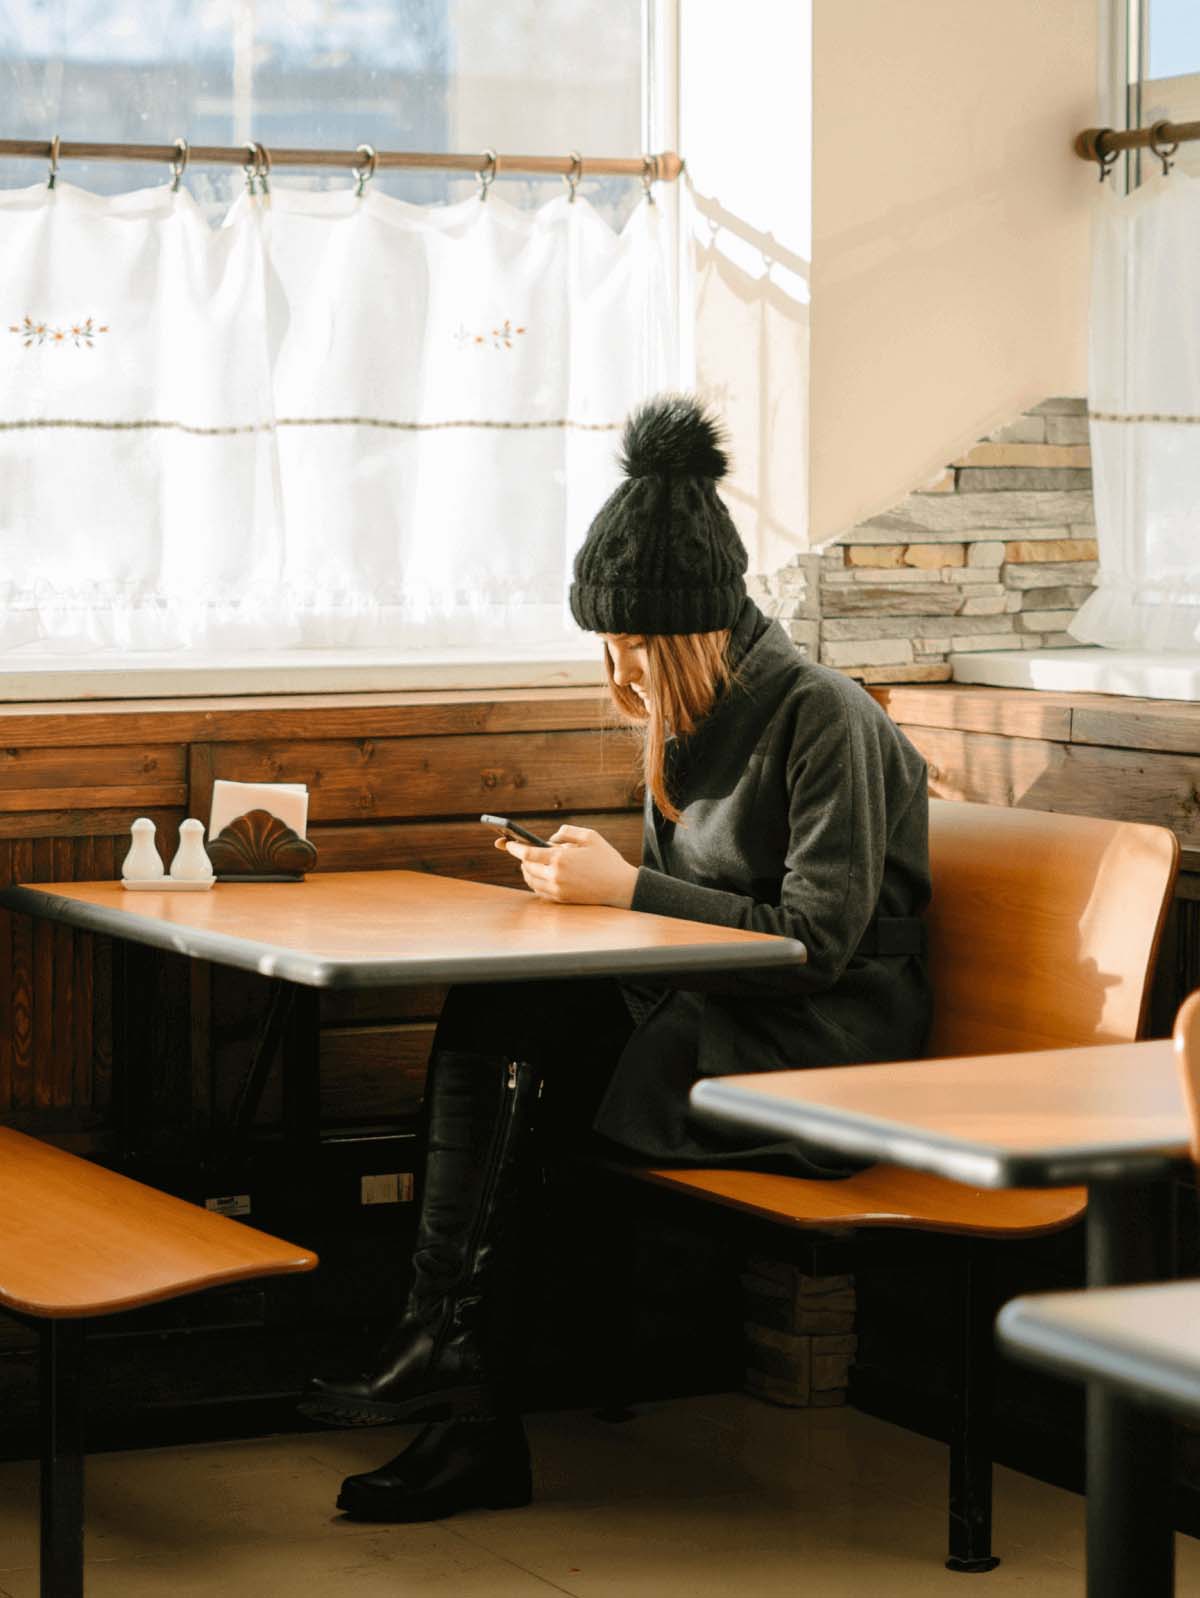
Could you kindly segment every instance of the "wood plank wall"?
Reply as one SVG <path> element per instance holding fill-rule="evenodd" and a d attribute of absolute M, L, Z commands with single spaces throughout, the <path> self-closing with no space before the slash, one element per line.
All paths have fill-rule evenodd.
<path fill-rule="evenodd" d="M 871 691 L 929 762 L 931 794 L 938 797 L 1156 823 L 1176 831 L 1184 851 L 1185 893 L 1194 897 L 1200 865 L 1200 704 L 1098 695 L 1085 695 L 953 685 L 877 687 Z"/>
<path fill-rule="evenodd" d="M 1200 985 L 1200 704 L 1092 694 L 1071 694 L 944 684 L 933 686 L 876 687 L 871 691 L 929 762 L 931 795 L 948 799 L 1005 805 L 1160 824 L 1175 831 L 1183 849 L 1175 902 L 1165 928 L 1151 1000 L 1149 1024 L 1151 1035 L 1166 1035 L 1181 999 Z"/>
<path fill-rule="evenodd" d="M 496 882 L 514 882 L 515 869 L 473 819 L 482 809 L 511 813 L 547 830 L 565 818 L 600 828 L 635 859 L 640 832 L 636 745 L 610 718 L 603 692 L 590 688 L 3 707 L 0 711 L 0 882 L 115 877 L 135 815 L 153 815 L 168 852 L 184 815 L 206 816 L 214 778 L 307 782 L 321 870 L 401 866 Z M 946 797 L 1161 822 L 1177 831 L 1185 847 L 1185 875 L 1162 970 L 1169 998 L 1200 982 L 1200 705 L 940 685 L 880 688 L 874 694 L 930 761 L 932 793 Z M 114 954 L 108 941 L 0 914 L 0 1117 L 86 1148 L 102 1144 L 112 1107 Z M 432 990 L 323 997 L 323 1111 L 332 1122 L 355 1124 L 400 1119 L 414 1112 L 441 994 Z M 171 1069 L 191 1078 L 195 1121 L 223 1113 L 247 1051 L 247 1025 L 266 1000 L 259 978 L 204 968 L 163 975 L 189 1057 Z"/>

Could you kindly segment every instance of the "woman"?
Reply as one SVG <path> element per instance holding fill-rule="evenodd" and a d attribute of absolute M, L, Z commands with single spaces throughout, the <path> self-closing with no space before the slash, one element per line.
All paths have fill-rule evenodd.
<path fill-rule="evenodd" d="M 807 947 L 807 964 L 785 973 L 656 985 L 599 980 L 454 989 L 438 1025 L 427 1090 L 427 1163 L 409 1306 L 374 1371 L 352 1382 L 316 1382 L 311 1411 L 339 1424 L 423 1418 L 432 1422 L 396 1461 L 344 1483 L 339 1505 L 355 1518 L 417 1521 L 468 1507 L 521 1505 L 530 1499 L 529 1456 L 520 1420 L 506 1394 L 505 1327 L 513 1308 L 511 1238 L 528 1133 L 536 1120 L 556 1149 L 590 1135 L 652 1160 L 710 1164 L 771 1156 L 803 1176 L 841 1176 L 847 1167 L 814 1149 L 748 1145 L 739 1134 L 695 1117 L 687 1093 L 699 1075 L 910 1057 L 921 1053 L 931 1013 L 920 915 L 928 900 L 926 764 L 875 702 L 849 679 L 810 663 L 745 594 L 746 551 L 715 488 L 728 466 L 716 423 L 688 396 L 665 396 L 636 412 L 625 429 L 622 483 L 600 510 L 577 557 L 570 601 L 576 622 L 603 637 L 610 690 L 620 712 L 643 729 L 646 800 L 642 865 L 631 866 L 598 832 L 564 825 L 544 850 L 501 839 L 533 893 L 553 901 L 602 904 L 797 937 Z"/>

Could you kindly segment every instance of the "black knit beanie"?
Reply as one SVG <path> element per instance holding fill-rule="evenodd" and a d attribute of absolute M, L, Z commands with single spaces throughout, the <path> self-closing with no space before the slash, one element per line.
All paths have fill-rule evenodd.
<path fill-rule="evenodd" d="M 587 631 L 618 634 L 687 634 L 731 628 L 746 596 L 747 552 L 715 487 L 728 468 L 721 427 L 694 396 L 666 393 L 647 402 L 629 417 L 624 432 L 621 462 L 626 477 L 600 509 L 575 560 L 569 605 L 576 622 Z"/>

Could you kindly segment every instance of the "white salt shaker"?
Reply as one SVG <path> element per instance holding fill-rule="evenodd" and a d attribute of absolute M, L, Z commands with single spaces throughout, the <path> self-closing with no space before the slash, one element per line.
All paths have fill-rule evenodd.
<path fill-rule="evenodd" d="M 160 879 L 166 874 L 155 843 L 156 826 L 150 818 L 140 817 L 133 822 L 131 828 L 131 847 L 123 862 L 121 872 L 123 880 L 144 881 Z"/>
<path fill-rule="evenodd" d="M 170 876 L 173 881 L 206 881 L 211 879 L 215 873 L 204 846 L 204 827 L 202 822 L 192 817 L 181 822 L 179 847 L 171 863 Z"/>

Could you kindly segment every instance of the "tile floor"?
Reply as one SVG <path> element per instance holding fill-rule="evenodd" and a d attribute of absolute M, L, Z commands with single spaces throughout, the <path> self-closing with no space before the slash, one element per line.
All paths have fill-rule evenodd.
<path fill-rule="evenodd" d="M 849 1409 L 790 1413 L 740 1395 L 720 1395 L 649 1407 L 634 1422 L 612 1427 L 584 1413 L 535 1416 L 530 1421 L 538 1483 L 537 1501 L 528 1510 L 468 1513 L 434 1525 L 390 1528 L 355 1525 L 338 1516 L 332 1506 L 341 1475 L 372 1466 L 401 1445 L 409 1431 L 334 1432 L 96 1457 L 89 1464 L 88 1598 L 377 1598 L 535 1598 L 557 1593 L 587 1598 L 796 1598 L 888 1598 L 963 1593 L 963 1580 L 943 1570 L 945 1448 Z M 980 1598 L 1083 1598 L 1082 1500 L 1009 1471 L 998 1471 L 995 1543 L 1004 1563 L 979 1583 Z M 33 1598 L 37 1594 L 34 1467 L 0 1464 L 0 1595 Z M 1200 1592 L 1200 1543 L 1180 1538 L 1178 1592 Z"/>

